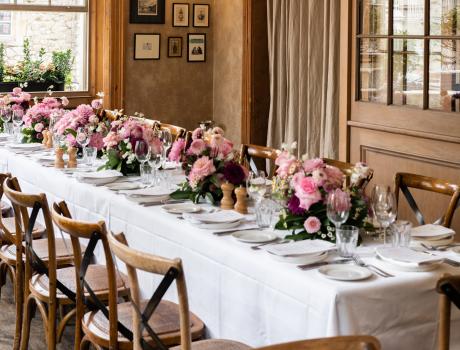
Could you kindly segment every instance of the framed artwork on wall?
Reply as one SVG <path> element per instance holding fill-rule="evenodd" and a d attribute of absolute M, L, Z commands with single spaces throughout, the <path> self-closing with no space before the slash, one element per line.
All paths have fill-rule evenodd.
<path fill-rule="evenodd" d="M 173 8 L 172 12 L 173 16 L 173 27 L 188 27 L 189 25 L 189 4 L 183 3 L 173 3 Z"/>
<path fill-rule="evenodd" d="M 130 0 L 130 23 L 153 24 L 165 24 L 165 0 Z"/>
<path fill-rule="evenodd" d="M 168 37 L 168 57 L 182 57 L 182 37 Z"/>
<path fill-rule="evenodd" d="M 188 62 L 206 62 L 206 34 L 202 33 L 189 33 L 188 38 L 187 51 L 188 59 L 187 57 Z"/>
<path fill-rule="evenodd" d="M 193 7 L 193 26 L 196 27 L 209 27 L 210 4 L 194 4 Z"/>
<path fill-rule="evenodd" d="M 150 33 L 135 33 L 134 48 L 134 60 L 160 60 L 160 34 L 156 33 L 148 34 Z"/>

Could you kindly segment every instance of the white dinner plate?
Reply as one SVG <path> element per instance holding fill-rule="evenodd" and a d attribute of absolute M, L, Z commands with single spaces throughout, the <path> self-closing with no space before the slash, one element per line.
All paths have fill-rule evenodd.
<path fill-rule="evenodd" d="M 268 232 L 257 230 L 246 230 L 244 231 L 238 231 L 233 233 L 232 236 L 236 239 L 242 242 L 249 243 L 261 243 L 270 242 L 275 240 L 279 237 L 272 232 Z"/>
<path fill-rule="evenodd" d="M 173 214 L 194 213 L 200 212 L 202 209 L 201 207 L 192 203 L 177 203 L 175 204 L 170 204 L 162 206 L 162 209 L 169 213 Z"/>
<path fill-rule="evenodd" d="M 369 270 L 360 266 L 344 264 L 331 264 L 323 266 L 318 269 L 318 273 L 327 278 L 335 280 L 346 281 L 358 281 L 367 279 L 372 276 L 372 272 Z"/>
<path fill-rule="evenodd" d="M 110 183 L 105 185 L 108 189 L 116 191 L 125 190 L 130 190 L 139 189 L 141 186 L 141 184 L 132 182 L 113 182 L 115 183 Z"/>
<path fill-rule="evenodd" d="M 204 223 L 194 224 L 198 227 L 203 229 L 212 230 L 219 230 L 235 228 L 241 224 L 241 221 L 234 221 L 236 222 L 220 223 Z"/>
<path fill-rule="evenodd" d="M 12 143 L 7 146 L 8 148 L 13 150 L 30 151 L 34 151 L 38 150 L 43 149 L 43 145 L 40 143 L 27 143 L 23 144 L 19 143 L 20 144 Z"/>
<path fill-rule="evenodd" d="M 328 252 L 326 252 L 311 254 L 292 256 L 280 256 L 267 252 L 269 256 L 278 261 L 286 263 L 299 264 L 310 264 L 322 261 L 326 259 L 328 255 Z"/>

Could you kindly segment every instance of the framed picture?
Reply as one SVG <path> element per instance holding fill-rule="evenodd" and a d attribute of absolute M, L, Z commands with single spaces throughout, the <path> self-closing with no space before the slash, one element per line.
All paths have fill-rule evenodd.
<path fill-rule="evenodd" d="M 160 60 L 160 34 L 155 33 L 149 34 L 140 33 L 136 33 L 134 43 L 134 60 Z"/>
<path fill-rule="evenodd" d="M 206 62 L 206 34 L 202 33 L 188 33 L 188 62 Z"/>
<path fill-rule="evenodd" d="M 193 26 L 196 27 L 209 27 L 209 22 L 210 6 L 207 4 L 194 4 L 193 7 Z"/>
<path fill-rule="evenodd" d="M 130 23 L 153 24 L 165 24 L 165 0 L 130 0 Z"/>
<path fill-rule="evenodd" d="M 169 37 L 168 40 L 168 57 L 182 57 L 182 37 Z"/>
<path fill-rule="evenodd" d="M 173 3 L 173 27 L 188 27 L 189 25 L 189 4 L 183 3 Z"/>

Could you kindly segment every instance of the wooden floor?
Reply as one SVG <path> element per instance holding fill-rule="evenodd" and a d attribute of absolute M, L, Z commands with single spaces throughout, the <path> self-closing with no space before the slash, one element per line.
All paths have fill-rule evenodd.
<path fill-rule="evenodd" d="M 8 281 L 6 286 L 3 287 L 1 292 L 0 309 L 0 350 L 12 350 L 14 332 L 15 308 L 11 283 Z M 45 338 L 42 321 L 38 311 L 37 310 L 35 318 L 32 322 L 30 340 L 29 345 L 29 349 L 34 350 L 44 350 L 47 348 Z M 73 335 L 74 328 L 72 324 L 67 327 L 64 335 L 62 343 L 57 345 L 59 350 L 68 350 L 73 349 Z"/>

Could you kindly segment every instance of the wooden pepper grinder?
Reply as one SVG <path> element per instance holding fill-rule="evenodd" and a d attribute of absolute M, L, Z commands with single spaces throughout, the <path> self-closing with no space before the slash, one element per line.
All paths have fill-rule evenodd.
<path fill-rule="evenodd" d="M 68 150 L 69 159 L 68 161 L 67 168 L 77 168 L 77 148 L 73 147 L 69 147 Z"/>
<path fill-rule="evenodd" d="M 247 193 L 246 189 L 242 186 L 241 186 L 234 190 L 237 198 L 237 201 L 234 208 L 236 211 L 242 214 L 246 214 L 248 213 L 247 202 Z"/>
<path fill-rule="evenodd" d="M 58 148 L 55 149 L 55 167 L 60 169 L 64 168 L 65 165 L 63 157 L 64 155 L 64 151 L 63 149 L 58 147 Z"/>
<path fill-rule="evenodd" d="M 48 138 L 47 142 L 45 146 L 47 147 L 45 148 L 52 149 L 53 147 L 53 135 L 51 131 L 49 131 L 47 132 Z"/>
<path fill-rule="evenodd" d="M 42 133 L 43 137 L 42 144 L 46 147 L 47 147 L 49 140 L 48 142 L 49 138 L 49 132 L 46 130 L 45 129 Z"/>
<path fill-rule="evenodd" d="M 234 208 L 234 202 L 232 196 L 234 185 L 228 182 L 227 182 L 221 185 L 221 187 L 223 192 L 223 197 L 221 201 L 221 208 L 225 210 L 230 210 Z"/>

